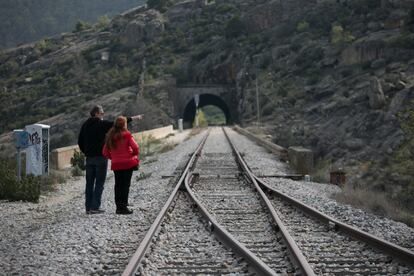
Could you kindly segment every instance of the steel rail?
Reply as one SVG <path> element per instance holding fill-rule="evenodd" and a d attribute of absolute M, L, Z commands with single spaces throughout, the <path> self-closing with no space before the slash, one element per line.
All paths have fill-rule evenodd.
<path fill-rule="evenodd" d="M 209 131 L 200 143 L 191 157 L 188 161 L 184 170 L 176 186 L 161 210 L 143 239 L 140 244 L 138 248 L 131 258 L 127 266 L 123 272 L 121 276 L 130 276 L 135 275 L 136 271 L 148 248 L 151 243 L 152 238 L 154 237 L 158 230 L 166 214 L 173 202 L 179 190 L 182 185 L 187 174 L 189 170 L 193 165 L 205 143 L 209 134 Z"/>
<path fill-rule="evenodd" d="M 331 217 L 300 201 L 289 196 L 278 190 L 274 188 L 269 186 L 265 181 L 254 176 L 257 182 L 267 190 L 273 192 L 278 196 L 285 200 L 297 208 L 323 222 L 334 227 L 335 229 L 343 232 L 369 244 L 374 247 L 382 251 L 387 253 L 392 256 L 403 261 L 410 266 L 414 267 L 414 252 L 395 244 L 363 231 L 355 227 L 349 225 Z"/>
<path fill-rule="evenodd" d="M 185 186 L 188 193 L 192 199 L 196 204 L 202 214 L 209 223 L 211 232 L 215 234 L 219 240 L 241 256 L 247 262 L 258 275 L 279 275 L 274 271 L 259 258 L 229 233 L 225 228 L 220 225 L 203 205 L 197 198 L 191 189 L 190 184 L 194 174 L 188 174 L 185 180 Z"/>
<path fill-rule="evenodd" d="M 224 133 L 230 144 L 232 149 L 235 154 L 242 169 L 248 177 L 252 182 L 264 201 L 278 227 L 281 232 L 282 236 L 286 243 L 295 262 L 300 268 L 304 275 L 308 275 L 311 276 L 316 275 L 294 240 L 281 220 L 277 214 L 273 206 L 268 198 L 260 187 L 255 177 L 237 150 L 224 128 L 222 128 Z"/>

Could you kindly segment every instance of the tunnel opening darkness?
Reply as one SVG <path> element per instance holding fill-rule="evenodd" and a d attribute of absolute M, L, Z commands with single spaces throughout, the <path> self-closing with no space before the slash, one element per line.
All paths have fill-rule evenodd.
<path fill-rule="evenodd" d="M 213 109 L 209 106 L 213 106 L 221 110 L 224 115 L 224 121 L 227 125 L 233 123 L 231 118 L 229 109 L 226 103 L 219 97 L 215 95 L 209 94 L 201 94 L 198 107 L 202 109 L 206 107 L 207 112 Z M 184 110 L 183 118 L 184 128 L 192 128 L 193 124 L 196 114 L 196 105 L 194 99 L 191 99 L 187 104 Z M 216 111 L 213 113 L 217 113 L 217 109 Z"/>

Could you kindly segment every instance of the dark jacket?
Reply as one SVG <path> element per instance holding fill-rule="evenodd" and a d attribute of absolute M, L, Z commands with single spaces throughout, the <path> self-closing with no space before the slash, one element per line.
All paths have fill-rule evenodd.
<path fill-rule="evenodd" d="M 91 157 L 102 156 L 102 151 L 105 140 L 105 135 L 113 125 L 113 121 L 103 120 L 95 117 L 91 117 L 85 121 L 82 126 L 79 135 L 78 140 L 78 144 L 80 149 L 87 157 Z M 133 120 L 128 116 L 127 121 L 128 123 Z"/>

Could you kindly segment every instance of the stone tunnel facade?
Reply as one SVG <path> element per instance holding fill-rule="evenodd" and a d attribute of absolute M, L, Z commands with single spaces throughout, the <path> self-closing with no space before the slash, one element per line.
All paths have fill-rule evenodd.
<path fill-rule="evenodd" d="M 210 105 L 213 105 L 221 109 L 225 115 L 227 124 L 237 123 L 239 122 L 238 103 L 236 88 L 231 86 L 199 85 L 187 85 L 183 86 L 178 86 L 171 90 L 169 95 L 174 105 L 175 120 L 182 118 L 186 127 L 191 126 L 192 122 L 194 121 L 196 109 L 195 98 L 197 94 L 199 97 L 199 107 Z"/>

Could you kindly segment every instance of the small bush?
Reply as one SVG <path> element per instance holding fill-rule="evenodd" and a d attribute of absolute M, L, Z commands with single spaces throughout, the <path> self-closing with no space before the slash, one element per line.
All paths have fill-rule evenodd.
<path fill-rule="evenodd" d="M 98 21 L 97 26 L 99 29 L 104 29 L 109 26 L 110 22 L 110 18 L 106 15 L 99 17 Z"/>
<path fill-rule="evenodd" d="M 355 38 L 350 32 L 346 31 L 344 31 L 343 27 L 340 25 L 332 25 L 331 34 L 331 43 L 335 45 L 352 42 Z"/>
<path fill-rule="evenodd" d="M 15 166 L 10 161 L 6 160 L 0 160 L 0 199 L 5 199 L 13 201 L 21 200 L 26 201 L 34 202 L 38 202 L 40 194 L 41 178 L 30 175 L 22 177 L 21 181 L 17 181 L 17 175 Z"/>
<path fill-rule="evenodd" d="M 242 22 L 239 16 L 235 16 L 227 22 L 225 29 L 225 36 L 228 38 L 234 38 L 246 33 L 246 27 L 244 23 L 245 22 Z"/>
<path fill-rule="evenodd" d="M 83 21 L 79 20 L 76 24 L 74 32 L 80 32 L 91 28 L 92 27 L 91 24 L 88 23 Z"/>
<path fill-rule="evenodd" d="M 84 174 L 83 175 L 83 170 L 77 165 L 76 165 L 72 167 L 71 172 L 72 176 L 74 177 L 83 176 Z"/>
<path fill-rule="evenodd" d="M 73 168 L 77 167 L 81 170 L 85 170 L 86 169 L 85 164 L 85 155 L 81 152 L 77 152 L 79 151 L 75 150 L 74 155 L 71 159 L 70 161 Z"/>
<path fill-rule="evenodd" d="M 296 30 L 299 32 L 304 32 L 308 30 L 309 28 L 309 23 L 306 21 L 300 21 L 297 25 Z"/>
<path fill-rule="evenodd" d="M 198 117 L 198 127 L 202 127 L 201 128 L 209 126 L 204 113 L 202 110 L 203 109 L 198 109 L 197 114 L 196 112 L 196 117 L 193 123 L 193 127 L 196 127 L 196 121 Z"/>

